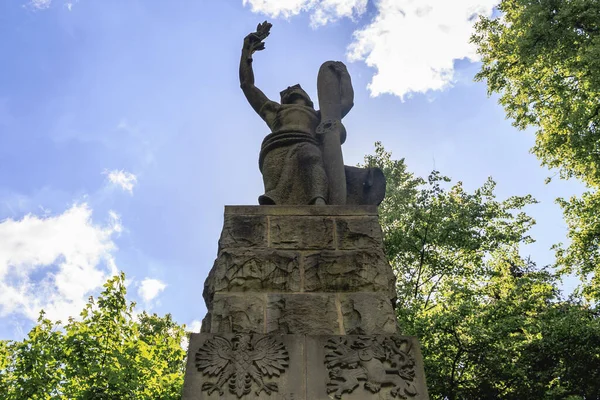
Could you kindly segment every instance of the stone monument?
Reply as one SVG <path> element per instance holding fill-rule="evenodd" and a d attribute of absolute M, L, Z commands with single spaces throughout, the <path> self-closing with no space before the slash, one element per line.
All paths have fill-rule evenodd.
<path fill-rule="evenodd" d="M 395 276 L 384 254 L 381 228 L 378 222 L 377 207 L 385 195 L 385 178 L 378 168 L 344 167 L 341 147 L 347 135 L 342 119 L 353 107 L 353 92 L 350 77 L 343 63 L 328 61 L 319 70 L 317 81 L 320 110 L 316 111 L 308 94 L 297 84 L 281 92 L 280 104 L 268 99 L 254 84 L 252 53 L 264 49 L 264 40 L 270 33 L 271 24 L 264 22 L 245 38 L 240 63 L 240 85 L 250 104 L 272 131 L 262 142 L 259 159 L 265 190 L 259 198 L 259 206 L 226 206 L 217 259 L 205 282 L 203 295 L 208 311 L 199 334 L 191 334 L 182 400 L 236 399 L 316 400 L 335 399 L 428 399 L 421 355 L 417 338 L 401 335 L 395 319 Z"/>

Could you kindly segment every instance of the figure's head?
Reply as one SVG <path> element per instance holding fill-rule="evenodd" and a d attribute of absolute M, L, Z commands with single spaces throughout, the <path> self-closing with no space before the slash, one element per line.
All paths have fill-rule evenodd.
<path fill-rule="evenodd" d="M 233 349 L 237 351 L 247 350 L 251 348 L 251 340 L 249 335 L 244 335 L 238 334 L 233 338 L 232 339 Z"/>
<path fill-rule="evenodd" d="M 288 87 L 288 88 L 280 92 L 281 100 L 281 104 L 299 104 L 307 106 L 314 108 L 314 105 L 309 96 L 301 87 L 298 83 L 296 85 Z"/>

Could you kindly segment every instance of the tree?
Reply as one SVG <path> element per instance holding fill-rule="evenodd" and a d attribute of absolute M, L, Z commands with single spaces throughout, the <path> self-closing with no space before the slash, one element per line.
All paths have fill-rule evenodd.
<path fill-rule="evenodd" d="M 500 93 L 499 101 L 518 128 L 537 127 L 536 142 L 532 150 L 545 166 L 558 169 L 562 178 L 578 177 L 592 190 L 581 199 L 559 200 L 569 226 L 570 246 L 557 245 L 557 260 L 566 272 L 577 272 L 583 281 L 583 290 L 589 300 L 600 300 L 600 266 L 598 262 L 600 237 L 600 225 L 596 217 L 600 212 L 600 83 L 600 0 L 502 0 L 498 8 L 502 15 L 497 18 L 483 18 L 475 25 L 476 31 L 472 38 L 482 58 L 482 68 L 476 77 L 477 81 L 486 79 L 489 93 Z"/>
<path fill-rule="evenodd" d="M 162 317 L 144 312 L 134 315 L 134 304 L 126 301 L 125 275 L 121 274 L 107 281 L 101 294 L 97 301 L 91 298 L 82 312 L 80 320 L 70 319 L 66 325 L 48 320 L 42 310 L 37 324 L 23 341 L 0 341 L 0 392 L 5 400 L 36 399 L 180 399 L 183 380 L 185 353 L 180 344 L 185 337 L 184 327 L 175 323 L 169 315 Z"/>
<path fill-rule="evenodd" d="M 576 298 L 562 299 L 558 287 L 560 274 L 548 267 L 538 268 L 532 260 L 521 256 L 521 245 L 532 242 L 527 230 L 535 223 L 522 209 L 536 202 L 531 196 L 514 196 L 502 201 L 496 199 L 494 193 L 495 183 L 490 179 L 470 194 L 461 183 L 451 185 L 451 180 L 435 170 L 426 181 L 408 172 L 403 160 L 393 160 L 378 142 L 375 155 L 364 158 L 367 165 L 384 169 L 388 182 L 386 199 L 379 209 L 387 254 L 398 277 L 398 320 L 405 333 L 419 337 L 423 350 L 427 380 L 431 399 L 467 400 L 492 399 L 520 400 L 555 399 L 584 400 L 600 398 L 600 313 Z"/>
<path fill-rule="evenodd" d="M 586 192 L 579 198 L 575 196 L 568 200 L 557 199 L 562 208 L 568 229 L 569 246 L 565 246 L 561 243 L 555 245 L 557 260 L 556 264 L 560 267 L 563 273 L 576 273 L 582 283 L 581 288 L 582 293 L 588 301 L 596 301 L 600 306 L 600 191 L 596 190 L 592 192 Z"/>
<path fill-rule="evenodd" d="M 600 111 L 600 2 L 595 0 L 503 0 L 498 7 L 503 16 L 494 19 L 482 18 L 475 26 L 476 32 L 472 39 L 477 46 L 483 62 L 482 70 L 476 75 L 478 80 L 487 80 L 489 92 L 500 93 L 500 101 L 509 116 L 519 128 L 534 126 L 538 127 L 534 152 L 545 165 L 559 168 L 564 177 L 575 176 L 595 186 L 600 185 L 600 149 L 599 145 Z"/>
<path fill-rule="evenodd" d="M 388 259 L 394 264 L 403 284 L 399 287 L 398 302 L 400 310 L 426 311 L 446 283 L 466 278 L 473 281 L 479 280 L 486 271 L 486 258 L 497 251 L 532 241 L 527 232 L 535 221 L 523 212 L 521 208 L 537 202 L 530 196 L 514 196 L 501 202 L 494 199 L 495 182 L 490 179 L 472 193 L 468 193 L 460 182 L 449 188 L 450 179 L 433 170 L 426 181 L 407 172 L 403 160 L 391 160 L 391 154 L 386 152 L 381 144 L 377 142 L 375 155 L 365 157 L 366 166 L 378 166 L 383 169 L 388 182 L 386 198 L 380 208 L 381 221 L 385 236 Z M 411 315 L 407 314 L 405 322 L 410 322 Z"/>

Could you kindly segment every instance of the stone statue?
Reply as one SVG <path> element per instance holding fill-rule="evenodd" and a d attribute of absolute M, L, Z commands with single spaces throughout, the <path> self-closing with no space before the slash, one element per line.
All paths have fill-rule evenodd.
<path fill-rule="evenodd" d="M 254 53 L 265 49 L 264 41 L 270 33 L 271 24 L 265 21 L 257 26 L 257 30 L 245 37 L 241 56 L 239 73 L 241 87 L 249 103 L 272 130 L 263 140 L 259 158 L 259 167 L 263 176 L 265 193 L 259 197 L 259 205 L 289 205 L 362 204 L 379 205 L 385 194 L 385 179 L 381 170 L 377 168 L 366 169 L 344 166 L 341 146 L 346 138 L 346 131 L 341 121 L 353 106 L 353 90 L 349 73 L 343 63 L 334 61 L 325 62 L 319 70 L 317 82 L 320 111 L 316 110 L 308 94 L 298 85 L 291 86 L 281 92 L 280 103 L 268 99 L 264 93 L 255 86 L 252 65 Z"/>
<path fill-rule="evenodd" d="M 182 400 L 251 400 L 326 400 L 379 399 L 429 400 L 420 348 L 416 337 L 402 336 L 396 318 L 396 277 L 385 254 L 377 206 L 383 200 L 386 187 L 381 169 L 344 166 L 341 147 L 347 136 L 341 121 L 353 106 L 353 89 L 347 69 L 341 62 L 328 61 L 321 66 L 317 79 L 320 110 L 316 110 L 309 96 L 298 84 L 281 91 L 281 102 L 270 101 L 254 84 L 251 56 L 262 49 L 272 26 L 266 21 L 244 39 L 239 72 L 241 87 L 250 104 L 271 129 L 262 144 L 259 159 L 265 190 L 257 206 L 226 206 L 216 260 L 204 284 L 203 296 L 207 310 L 200 333 L 190 333 Z"/>

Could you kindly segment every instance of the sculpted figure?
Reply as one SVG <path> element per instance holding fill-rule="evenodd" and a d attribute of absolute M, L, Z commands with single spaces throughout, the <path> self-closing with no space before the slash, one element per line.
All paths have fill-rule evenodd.
<path fill-rule="evenodd" d="M 321 66 L 317 80 L 320 111 L 315 110 L 314 105 L 308 94 L 298 84 L 287 88 L 280 93 L 280 103 L 270 100 L 255 84 L 252 65 L 254 52 L 265 49 L 263 40 L 270 34 L 271 23 L 265 22 L 257 26 L 257 31 L 245 36 L 239 68 L 240 85 L 249 103 L 271 130 L 262 143 L 259 159 L 259 167 L 263 176 L 265 193 L 259 197 L 259 205 L 290 204 L 300 205 L 351 204 L 380 204 L 385 193 L 385 180 L 381 171 L 377 168 L 365 169 L 344 166 L 341 147 L 346 137 L 346 132 L 341 120 L 353 107 L 353 91 L 350 77 L 344 64 L 340 62 L 328 61 Z"/>

